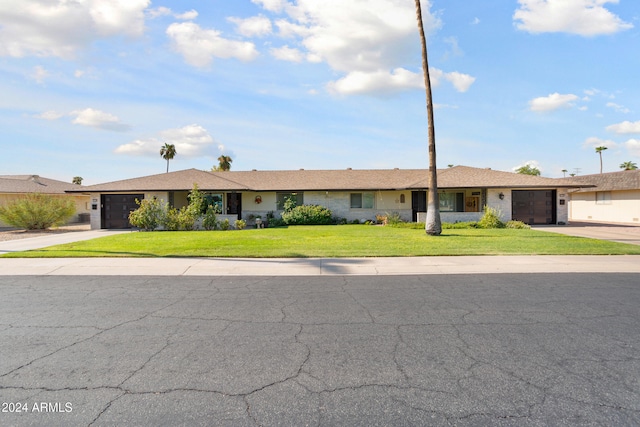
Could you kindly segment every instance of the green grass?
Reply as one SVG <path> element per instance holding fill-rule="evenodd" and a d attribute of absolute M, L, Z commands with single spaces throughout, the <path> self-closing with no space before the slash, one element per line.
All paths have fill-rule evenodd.
<path fill-rule="evenodd" d="M 337 226 L 303 226 L 232 231 L 148 232 L 136 232 L 114 235 L 92 240 L 55 246 L 37 250 L 7 254 L 6 257 L 246 257 L 250 258 L 295 257 L 387 257 L 410 256 L 481 255 L 603 255 L 640 254 L 640 246 L 563 235 L 532 230 L 494 229 L 445 229 L 441 236 L 427 236 L 423 230 L 403 228 L 357 225 Z"/>

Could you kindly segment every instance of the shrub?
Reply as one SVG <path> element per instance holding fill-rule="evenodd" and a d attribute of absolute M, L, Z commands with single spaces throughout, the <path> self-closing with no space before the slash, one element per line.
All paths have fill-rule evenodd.
<path fill-rule="evenodd" d="M 360 220 L 359 219 L 355 219 L 351 221 L 351 224 L 360 224 Z"/>
<path fill-rule="evenodd" d="M 454 223 L 442 223 L 442 228 L 445 229 L 464 229 L 479 228 L 479 226 L 477 222 L 458 222 Z"/>
<path fill-rule="evenodd" d="M 203 221 L 203 226 L 207 231 L 215 230 L 218 225 L 216 210 L 213 205 L 209 205 L 204 216 Z"/>
<path fill-rule="evenodd" d="M 30 194 L 25 197 L 11 202 L 5 206 L 0 208 L 0 218 L 6 223 L 18 228 L 22 228 L 30 230 L 40 229 L 44 229 L 65 224 L 75 213 L 75 204 L 72 198 L 66 197 L 57 197 L 41 194 Z"/>
<path fill-rule="evenodd" d="M 386 225 L 387 223 L 387 216 L 385 215 L 376 214 L 375 219 L 376 223 Z"/>
<path fill-rule="evenodd" d="M 397 225 L 403 222 L 402 218 L 398 212 L 394 212 L 390 214 L 388 212 L 386 215 L 386 224 L 389 225 Z"/>
<path fill-rule="evenodd" d="M 161 221 L 160 225 L 162 225 L 166 231 L 176 231 L 180 229 L 180 215 L 179 211 L 175 208 L 172 207 L 167 209 L 165 214 Z"/>
<path fill-rule="evenodd" d="M 235 220 L 234 225 L 234 227 L 238 230 L 243 230 L 246 226 L 246 221 L 244 220 Z"/>
<path fill-rule="evenodd" d="M 528 225 L 521 221 L 510 220 L 505 224 L 506 228 L 513 229 L 529 229 L 532 228 Z"/>
<path fill-rule="evenodd" d="M 293 208 L 288 211 L 283 212 L 282 217 L 283 221 L 288 225 L 327 225 L 333 223 L 332 214 L 331 210 L 323 206 L 317 205 L 301 205 Z"/>
<path fill-rule="evenodd" d="M 498 209 L 486 206 L 484 208 L 484 213 L 477 225 L 481 228 L 489 229 L 500 228 L 505 228 L 505 224 L 501 219 L 501 213 Z"/>
<path fill-rule="evenodd" d="M 136 202 L 139 206 L 139 208 L 129 214 L 129 222 L 134 226 L 147 231 L 155 230 L 160 224 L 164 224 L 165 218 L 167 214 L 167 209 L 166 205 L 156 198 L 150 198 L 148 199 L 144 199 L 140 201 L 136 199 Z"/>
<path fill-rule="evenodd" d="M 221 221 L 219 225 L 221 230 L 222 230 L 226 231 L 230 229 L 230 224 L 229 220 L 225 218 L 223 221 Z"/>

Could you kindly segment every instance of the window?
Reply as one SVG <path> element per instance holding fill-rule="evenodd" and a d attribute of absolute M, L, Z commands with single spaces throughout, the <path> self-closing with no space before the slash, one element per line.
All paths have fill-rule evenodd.
<path fill-rule="evenodd" d="M 603 191 L 605 192 L 596 192 L 596 204 L 601 204 L 599 205 L 606 204 L 611 204 L 611 192 L 607 191 Z"/>
<path fill-rule="evenodd" d="M 440 207 L 440 211 L 445 212 L 464 212 L 464 193 L 460 192 L 456 193 L 450 192 L 452 193 L 441 193 L 439 196 Z"/>
<path fill-rule="evenodd" d="M 374 209 L 375 199 L 374 193 L 350 193 L 350 207 L 353 209 Z"/>
<path fill-rule="evenodd" d="M 287 199 L 291 199 L 295 204 L 297 206 L 303 205 L 304 201 L 302 192 L 276 192 L 276 205 L 278 211 L 284 211 L 284 204 Z"/>
<path fill-rule="evenodd" d="M 204 194 L 204 202 L 202 210 L 204 211 L 200 213 L 205 213 L 209 206 L 213 206 L 215 212 L 220 214 L 224 211 L 222 211 L 223 205 L 223 194 L 209 194 Z"/>

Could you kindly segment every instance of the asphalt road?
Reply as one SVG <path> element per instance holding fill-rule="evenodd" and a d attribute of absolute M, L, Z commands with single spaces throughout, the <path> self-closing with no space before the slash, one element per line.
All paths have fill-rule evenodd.
<path fill-rule="evenodd" d="M 33 426 L 113 425 L 350 426 L 454 425 L 459 426 L 640 425 L 640 282 L 638 274 L 537 274 L 301 277 L 0 276 L 0 425 Z"/>

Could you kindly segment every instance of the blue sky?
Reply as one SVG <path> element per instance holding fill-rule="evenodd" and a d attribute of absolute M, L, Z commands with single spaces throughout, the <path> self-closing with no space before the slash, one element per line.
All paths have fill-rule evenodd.
<path fill-rule="evenodd" d="M 221 154 L 232 156 L 232 170 L 424 168 L 428 167 L 426 111 L 414 1 L 408 0 L 212 0 L 204 1 L 92 0 L 6 0 L 0 3 L 0 144 L 3 152 L 0 174 L 36 174 L 65 181 L 79 175 L 92 184 L 164 172 L 167 164 L 158 154 L 163 143 L 174 143 L 178 152 L 169 170 L 193 168 L 209 170 Z M 595 147 L 604 145 L 604 172 L 617 171 L 621 162 L 640 162 L 640 9 L 637 0 L 435 0 L 422 2 L 434 93 L 438 168 L 463 165 L 509 171 L 527 162 L 540 168 L 544 177 L 598 173 L 600 166 Z"/>

